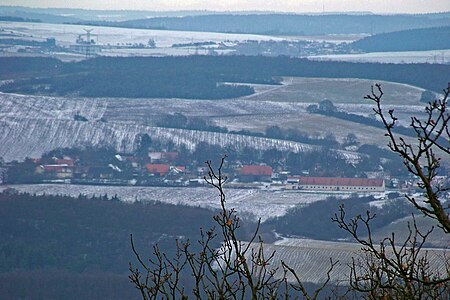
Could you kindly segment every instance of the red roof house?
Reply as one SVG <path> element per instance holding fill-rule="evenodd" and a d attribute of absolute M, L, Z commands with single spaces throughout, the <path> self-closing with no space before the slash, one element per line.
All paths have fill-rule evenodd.
<path fill-rule="evenodd" d="M 169 164 L 146 164 L 145 166 L 148 173 L 153 174 L 157 174 L 160 176 L 167 175 L 165 174 L 169 173 L 170 168 Z"/>
<path fill-rule="evenodd" d="M 67 165 L 72 167 L 73 165 L 74 167 L 74 161 L 71 159 L 55 159 L 55 163 L 59 165 Z"/>
<path fill-rule="evenodd" d="M 68 178 L 72 177 L 73 170 L 73 167 L 66 164 L 53 164 L 49 165 L 40 165 L 40 166 L 36 168 L 36 172 L 39 173 L 53 174 L 55 176 L 59 178 Z"/>
<path fill-rule="evenodd" d="M 247 181 L 271 181 L 272 171 L 273 173 L 272 167 L 268 166 L 252 165 L 244 165 L 240 171 L 241 179 L 243 179 Z"/>
<path fill-rule="evenodd" d="M 241 170 L 241 174 L 244 175 L 262 175 L 271 176 L 273 171 L 272 169 L 273 168 L 269 166 L 249 165 L 244 165 Z"/>

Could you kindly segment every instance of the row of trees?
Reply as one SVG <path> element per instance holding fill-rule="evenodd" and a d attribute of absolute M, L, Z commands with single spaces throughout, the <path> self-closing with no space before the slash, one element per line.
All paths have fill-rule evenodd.
<path fill-rule="evenodd" d="M 339 111 L 330 100 L 323 100 L 316 105 L 314 104 L 307 107 L 307 112 L 321 114 L 353 122 L 379 128 L 384 128 L 384 124 L 375 118 L 371 118 L 356 114 L 348 113 L 343 111 Z M 393 130 L 397 133 L 405 135 L 415 137 L 415 132 L 409 128 L 401 126 L 396 126 Z M 429 101 L 426 101 L 427 104 Z M 431 99 L 434 100 L 435 98 Z"/>
<path fill-rule="evenodd" d="M 207 118 L 197 117 L 189 117 L 180 113 L 173 114 L 161 115 L 154 125 L 161 127 L 177 128 L 195 130 L 216 132 L 229 133 L 250 136 L 265 137 L 269 138 L 287 140 L 309 144 L 324 146 L 331 148 L 339 148 L 351 145 L 358 145 L 357 137 L 351 132 L 345 139 L 342 145 L 337 141 L 335 136 L 331 133 L 324 136 L 315 136 L 301 131 L 295 128 L 284 130 L 277 125 L 267 126 L 264 132 L 258 132 L 245 130 L 235 131 L 230 131 L 225 127 L 217 126 Z M 320 106 L 321 108 L 323 103 L 329 102 L 334 109 L 335 109 L 334 105 L 328 100 L 320 102 Z"/>

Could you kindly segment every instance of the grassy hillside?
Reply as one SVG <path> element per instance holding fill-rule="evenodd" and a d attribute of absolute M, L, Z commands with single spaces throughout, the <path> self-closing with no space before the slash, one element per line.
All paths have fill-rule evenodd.
<path fill-rule="evenodd" d="M 367 104 L 370 103 L 362 98 L 370 92 L 370 88 L 375 82 L 381 84 L 386 95 L 385 104 L 406 105 L 416 105 L 420 104 L 420 98 L 423 90 L 414 86 L 378 80 L 351 78 L 322 78 L 300 77 L 284 77 L 282 83 L 284 84 L 280 86 L 266 85 L 251 85 L 255 90 L 255 94 L 247 96 L 244 99 L 263 101 L 291 102 L 298 103 L 316 103 L 323 100 L 328 99 L 336 104 L 340 103 L 351 104 Z"/>

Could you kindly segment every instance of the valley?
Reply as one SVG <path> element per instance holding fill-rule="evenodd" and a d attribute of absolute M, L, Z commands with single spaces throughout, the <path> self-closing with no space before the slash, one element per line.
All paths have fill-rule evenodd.
<path fill-rule="evenodd" d="M 448 273 L 450 239 L 430 210 L 418 210 L 422 204 L 426 208 L 434 195 L 445 214 L 450 202 L 450 168 L 448 120 L 436 114 L 449 108 L 439 102 L 450 89 L 450 51 L 446 37 L 450 13 L 420 14 L 325 13 L 325 4 L 320 14 L 296 14 L 267 12 L 213 13 L 206 11 L 139 12 L 121 11 L 47 10 L 0 7 L 0 67 L 0 267 L 0 299 L 5 291 L 15 299 L 29 299 L 40 284 L 58 297 L 39 291 L 36 299 L 57 299 L 73 288 L 74 299 L 132 299 L 139 294 L 129 282 L 135 267 L 140 268 L 135 249 L 146 259 L 161 250 L 160 262 L 176 255 L 177 246 L 200 250 L 198 260 L 207 252 L 199 240 L 212 238 L 209 251 L 219 251 L 232 239 L 251 249 L 235 263 L 257 260 L 255 252 L 271 258 L 276 280 L 286 275 L 287 283 L 297 280 L 289 272 L 282 274 L 283 262 L 290 266 L 308 286 L 315 287 L 326 281 L 330 258 L 337 264 L 330 273 L 331 287 L 325 292 L 331 295 L 333 287 L 348 288 L 352 259 L 377 264 L 381 256 L 368 256 L 394 236 L 392 246 L 406 253 L 399 261 L 390 260 L 391 250 L 382 258 L 409 275 L 409 268 L 425 270 L 428 275 L 415 284 L 427 286 L 429 279 Z M 387 130 L 409 146 L 401 146 L 407 153 L 425 139 L 431 139 L 430 152 L 411 162 L 407 170 L 404 160 L 388 146 Z M 363 99 L 377 83 L 381 85 L 383 113 L 395 118 L 395 126 L 384 125 L 373 101 Z M 237 252 L 236 244 L 213 261 L 210 271 L 218 270 L 218 261 Z M 401 42 L 417 32 L 427 38 L 428 46 L 416 39 L 406 46 Z M 401 46 L 379 45 L 385 34 Z M 422 131 L 411 128 L 411 119 L 427 124 Z M 423 172 L 431 172 L 425 180 L 413 168 L 423 163 Z M 360 241 L 345 229 L 346 223 L 356 231 Z M 376 247 L 368 251 L 362 239 L 371 241 Z M 236 224 L 237 236 L 220 236 L 231 232 Z M 427 33 L 439 32 L 442 42 Z M 24 282 L 32 282 L 28 288 L 7 288 L 22 286 Z M 225 179 L 224 189 L 213 186 Z M 396 272 L 394 283 L 403 280 Z M 189 275 L 181 280 L 192 284 Z M 446 130 L 435 131 L 444 123 Z M 421 255 L 413 255 L 418 246 Z"/>

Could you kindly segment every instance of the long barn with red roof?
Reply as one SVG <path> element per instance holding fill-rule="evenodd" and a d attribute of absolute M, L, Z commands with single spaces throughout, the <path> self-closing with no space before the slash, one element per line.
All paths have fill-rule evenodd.
<path fill-rule="evenodd" d="M 337 191 L 360 192 L 385 192 L 385 184 L 383 179 L 363 178 L 344 178 L 322 177 L 305 177 L 299 176 L 297 177 L 290 177 L 288 180 L 294 188 L 305 190 Z"/>
<path fill-rule="evenodd" d="M 263 165 L 243 165 L 240 171 L 240 176 L 241 180 L 246 181 L 266 181 L 270 182 L 271 181 L 272 171 L 273 173 L 272 167 Z"/>

